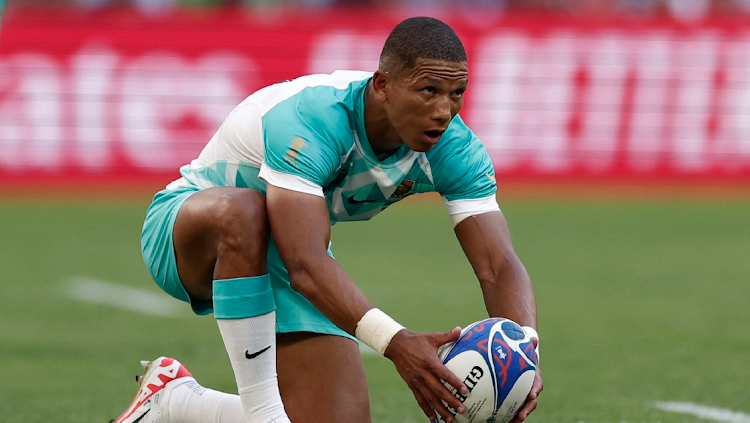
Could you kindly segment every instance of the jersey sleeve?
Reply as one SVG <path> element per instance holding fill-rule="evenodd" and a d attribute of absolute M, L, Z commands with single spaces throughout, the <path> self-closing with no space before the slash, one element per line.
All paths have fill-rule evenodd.
<path fill-rule="evenodd" d="M 442 197 L 449 215 L 470 215 L 482 213 L 499 209 L 495 195 L 497 190 L 494 167 L 488 153 L 479 139 L 463 122 L 457 115 L 451 125 L 450 132 L 445 134 L 451 137 L 443 143 L 430 159 L 434 182 L 437 191 Z"/>
<path fill-rule="evenodd" d="M 334 102 L 325 103 L 325 93 L 318 93 L 320 98 L 316 98 L 314 93 L 307 92 L 315 89 L 308 89 L 297 95 L 280 103 L 266 113 L 263 118 L 263 128 L 265 144 L 265 155 L 261 174 L 269 177 L 269 183 L 297 180 L 298 183 L 286 188 L 308 192 L 294 187 L 314 186 L 323 187 L 337 172 L 346 144 L 351 137 L 348 113 Z"/>
<path fill-rule="evenodd" d="M 264 161 L 259 171 L 259 177 L 264 180 L 268 184 L 290 190 L 318 196 L 320 197 L 324 197 L 323 188 L 308 180 L 296 175 L 281 172 L 271 169 Z"/>

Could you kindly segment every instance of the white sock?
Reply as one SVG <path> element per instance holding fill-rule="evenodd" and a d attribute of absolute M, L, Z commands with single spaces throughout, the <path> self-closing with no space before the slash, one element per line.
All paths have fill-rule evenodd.
<path fill-rule="evenodd" d="M 239 396 L 225 393 L 205 388 L 194 381 L 190 381 L 175 387 L 172 392 L 169 399 L 169 422 L 174 423 L 244 423 L 245 418 Z"/>
<path fill-rule="evenodd" d="M 247 423 L 291 423 L 284 409 L 279 392 L 276 368 L 276 352 L 275 323 L 276 311 L 253 317 L 237 319 L 216 319 L 235 374 L 239 394 Z"/>

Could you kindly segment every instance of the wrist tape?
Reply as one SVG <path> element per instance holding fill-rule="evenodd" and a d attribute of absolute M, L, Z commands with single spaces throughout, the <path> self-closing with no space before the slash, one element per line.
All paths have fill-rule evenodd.
<path fill-rule="evenodd" d="M 382 355 L 383 355 L 394 336 L 404 327 L 394 320 L 389 316 L 377 308 L 373 308 L 366 312 L 357 324 L 355 331 L 355 337 L 364 343 Z"/>

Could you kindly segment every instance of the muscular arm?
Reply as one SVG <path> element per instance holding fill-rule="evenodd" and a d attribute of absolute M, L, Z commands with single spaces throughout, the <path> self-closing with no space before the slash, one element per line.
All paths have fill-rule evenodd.
<path fill-rule="evenodd" d="M 327 252 L 331 234 L 331 225 L 325 198 L 275 187 L 269 184 L 267 188 L 267 209 L 272 232 L 280 254 L 289 272 L 292 287 L 304 296 L 335 324 L 350 334 L 354 335 L 357 322 L 368 310 L 374 307 L 345 271 Z"/>
<path fill-rule="evenodd" d="M 266 202 L 271 230 L 281 257 L 289 272 L 292 287 L 299 292 L 336 325 L 351 334 L 355 334 L 357 324 L 365 313 L 374 307 L 340 265 L 327 254 L 327 248 L 330 240 L 331 228 L 326 200 L 320 197 L 288 190 L 268 184 Z M 421 408 L 430 419 L 436 419 L 435 411 L 449 422 L 454 420 L 441 400 L 460 412 L 464 412 L 465 408 L 443 384 L 442 379 L 465 394 L 467 389 L 460 379 L 446 368 L 437 358 L 437 348 L 441 345 L 459 338 L 459 328 L 447 333 L 415 333 L 402 328 L 392 339 L 384 354 L 393 362 L 397 370 L 412 391 Z"/>
<path fill-rule="evenodd" d="M 456 226 L 455 233 L 480 283 L 488 313 L 492 317 L 506 317 L 524 326 L 537 327 L 537 316 L 535 299 L 528 273 L 513 249 L 507 223 L 501 211 L 494 211 L 467 218 Z"/>
<path fill-rule="evenodd" d="M 537 328 L 537 316 L 536 303 L 528 273 L 513 249 L 507 223 L 501 211 L 494 211 L 467 218 L 455 227 L 455 233 L 480 282 L 486 307 L 490 316 L 508 318 L 522 325 Z M 541 370 L 537 367 L 534 383 L 525 403 L 511 423 L 523 422 L 536 407 L 538 396 L 543 389 Z"/>

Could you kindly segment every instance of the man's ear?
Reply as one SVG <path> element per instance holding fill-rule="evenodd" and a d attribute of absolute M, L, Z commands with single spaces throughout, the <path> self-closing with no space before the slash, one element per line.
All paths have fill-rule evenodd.
<path fill-rule="evenodd" d="M 373 93 L 374 97 L 378 102 L 383 103 L 387 102 L 387 98 L 386 89 L 390 81 L 390 75 L 386 72 L 379 69 L 374 74 L 372 80 L 372 85 Z"/>

